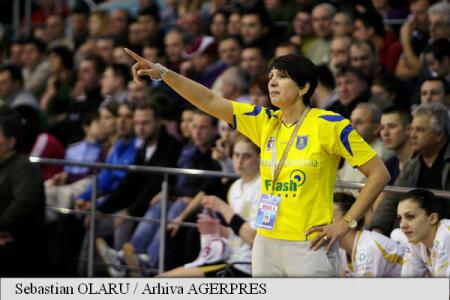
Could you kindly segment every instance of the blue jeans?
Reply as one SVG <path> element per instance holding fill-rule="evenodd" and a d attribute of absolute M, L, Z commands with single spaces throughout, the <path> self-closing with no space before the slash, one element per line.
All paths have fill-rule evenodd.
<path fill-rule="evenodd" d="M 149 257 L 148 267 L 153 268 L 157 268 L 159 263 L 160 228 L 160 224 L 158 223 L 141 221 L 134 232 L 130 242 L 137 253 L 147 253 Z M 170 222 L 179 215 L 184 210 L 187 205 L 188 204 L 181 200 L 177 200 L 174 202 L 168 202 L 168 209 L 167 218 Z M 143 218 L 161 219 L 161 202 L 158 202 L 157 204 L 147 210 L 147 211 Z"/>

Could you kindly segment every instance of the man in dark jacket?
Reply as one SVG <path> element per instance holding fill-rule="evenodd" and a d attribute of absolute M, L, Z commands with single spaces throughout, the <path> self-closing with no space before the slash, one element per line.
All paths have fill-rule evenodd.
<path fill-rule="evenodd" d="M 27 156 L 19 151 L 19 143 L 20 125 L 17 119 L 12 116 L 2 115 L 0 117 L 0 277 L 9 276 L 24 276 L 29 277 L 43 275 L 43 269 L 42 262 L 44 253 L 43 248 L 44 236 L 43 231 L 45 198 L 43 184 L 38 167 L 31 164 Z"/>
<path fill-rule="evenodd" d="M 169 135 L 162 125 L 160 113 L 158 107 L 151 101 L 143 101 L 137 105 L 134 115 L 134 126 L 136 135 L 144 138 L 144 144 L 138 151 L 135 162 L 136 165 L 171 167 L 175 167 L 181 148 L 181 143 L 173 137 Z M 116 188 L 98 208 L 101 212 L 108 213 L 115 213 L 122 210 L 121 214 L 125 216 L 129 216 L 142 217 L 148 208 L 149 202 L 156 194 L 160 192 L 163 178 L 162 174 L 157 174 L 137 172 L 129 172 Z M 129 236 L 120 237 L 116 235 L 115 246 L 120 248 L 122 244 L 128 240 Z M 122 220 L 116 220 L 115 225 L 123 224 Z"/>
<path fill-rule="evenodd" d="M 410 139 L 412 148 L 417 155 L 404 164 L 403 168 L 395 183 L 396 186 L 409 187 L 415 187 L 442 190 L 450 190 L 450 147 L 448 142 L 450 122 L 446 107 L 440 103 L 430 103 L 420 106 L 415 110 L 413 120 L 411 124 Z M 391 231 L 395 227 L 398 201 L 399 199 L 399 194 L 387 194 L 375 210 L 369 225 L 369 229 L 375 229 L 389 236 Z M 449 198 L 442 201 L 450 202 Z"/>

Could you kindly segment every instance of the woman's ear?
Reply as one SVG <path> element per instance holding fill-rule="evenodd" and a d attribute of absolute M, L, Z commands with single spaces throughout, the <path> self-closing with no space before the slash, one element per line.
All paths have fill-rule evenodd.
<path fill-rule="evenodd" d="M 310 85 L 308 81 L 306 84 L 305 82 L 305 85 L 299 89 L 299 96 L 301 97 L 305 95 L 309 90 Z"/>
<path fill-rule="evenodd" d="M 429 217 L 431 225 L 437 225 L 435 224 L 439 223 L 439 218 L 437 213 L 431 213 Z"/>

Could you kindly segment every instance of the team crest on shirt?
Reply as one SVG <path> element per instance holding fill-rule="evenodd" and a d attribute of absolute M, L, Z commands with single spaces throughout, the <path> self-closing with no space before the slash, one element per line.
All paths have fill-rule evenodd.
<path fill-rule="evenodd" d="M 266 151 L 272 151 L 275 143 L 275 139 L 274 137 L 270 137 L 267 142 L 266 149 Z"/>
<path fill-rule="evenodd" d="M 361 252 L 358 256 L 358 262 L 360 263 L 364 263 L 367 259 L 367 254 L 365 252 Z"/>
<path fill-rule="evenodd" d="M 296 145 L 297 149 L 300 150 L 304 149 L 307 145 L 308 141 L 308 136 L 297 136 Z"/>

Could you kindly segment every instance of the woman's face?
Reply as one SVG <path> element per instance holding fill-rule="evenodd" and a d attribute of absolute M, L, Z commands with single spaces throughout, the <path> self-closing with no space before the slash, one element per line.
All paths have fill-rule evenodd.
<path fill-rule="evenodd" d="M 407 199 L 400 202 L 398 205 L 397 213 L 400 220 L 400 228 L 407 237 L 409 242 L 414 243 L 421 242 L 425 240 L 430 234 L 433 234 L 433 229 L 438 221 L 437 222 L 436 214 L 427 215 L 425 210 L 421 208 L 417 202 L 411 199 Z"/>
<path fill-rule="evenodd" d="M 293 101 L 298 101 L 300 91 L 298 86 L 296 82 L 289 77 L 287 73 L 276 69 L 272 69 L 269 74 L 269 81 L 268 86 L 269 94 L 271 101 L 273 105 L 279 108 L 283 108 L 287 105 L 292 105 Z"/>
<path fill-rule="evenodd" d="M 259 154 L 255 150 L 253 146 L 247 141 L 239 141 L 234 145 L 233 152 L 233 165 L 235 170 L 241 177 L 249 179 L 255 175 L 258 171 L 259 167 Z"/>
<path fill-rule="evenodd" d="M 116 129 L 116 117 L 110 112 L 107 109 L 103 108 L 100 111 L 100 126 L 106 138 L 108 138 L 114 135 L 115 135 Z"/>

